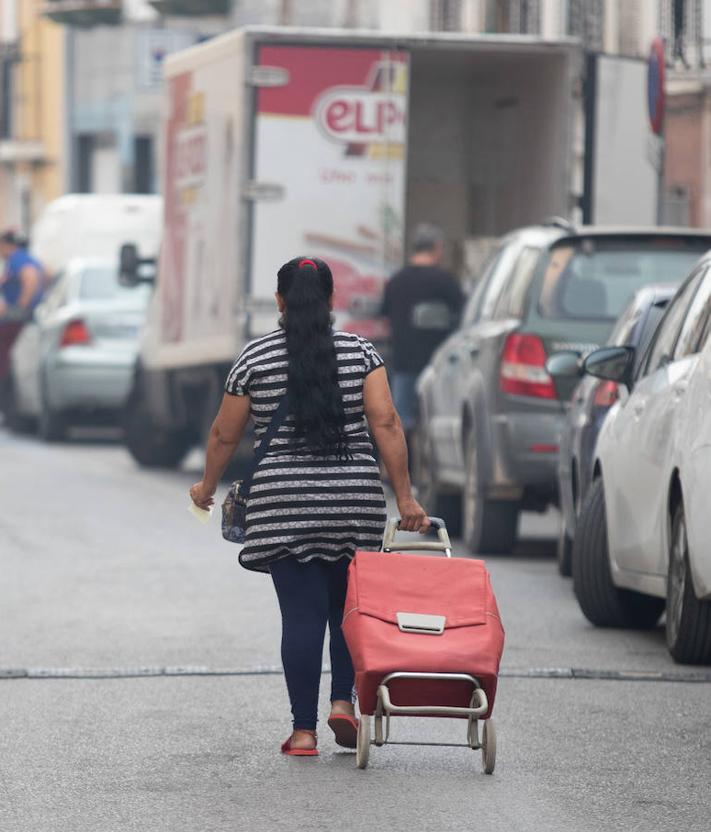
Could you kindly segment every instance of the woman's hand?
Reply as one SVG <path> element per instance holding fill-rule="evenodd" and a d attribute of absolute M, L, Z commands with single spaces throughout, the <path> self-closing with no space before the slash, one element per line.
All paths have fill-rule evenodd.
<path fill-rule="evenodd" d="M 210 507 L 214 505 L 214 500 L 213 498 L 216 490 L 215 486 L 211 488 L 206 485 L 204 479 L 198 483 L 194 484 L 190 489 L 190 495 L 195 505 L 204 510 L 209 510 Z"/>
<path fill-rule="evenodd" d="M 413 497 L 408 498 L 398 502 L 398 508 L 400 516 L 400 529 L 403 531 L 408 531 L 424 533 L 427 532 L 431 524 L 425 511 Z"/>

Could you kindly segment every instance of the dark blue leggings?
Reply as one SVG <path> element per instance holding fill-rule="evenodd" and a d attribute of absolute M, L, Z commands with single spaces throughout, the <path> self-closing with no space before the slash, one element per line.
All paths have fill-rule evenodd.
<path fill-rule="evenodd" d="M 292 711 L 294 729 L 316 730 L 324 637 L 327 622 L 330 630 L 330 655 L 332 671 L 331 700 L 352 700 L 354 677 L 352 662 L 341 629 L 346 590 L 349 560 L 344 557 L 332 563 L 317 558 L 303 564 L 293 557 L 286 557 L 271 564 L 271 574 L 276 589 L 282 616 L 282 659 Z"/>

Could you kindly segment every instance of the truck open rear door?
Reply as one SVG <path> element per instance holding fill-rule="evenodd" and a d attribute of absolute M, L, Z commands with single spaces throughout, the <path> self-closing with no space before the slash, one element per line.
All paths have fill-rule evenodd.
<path fill-rule="evenodd" d="M 248 282 L 250 336 L 257 336 L 274 328 L 276 321 L 274 298 L 277 270 L 283 262 L 298 255 L 319 256 L 330 264 L 336 284 L 335 310 L 337 327 L 351 329 L 378 341 L 381 325 L 374 313 L 386 277 L 402 263 L 407 117 L 408 62 L 406 53 L 385 48 L 356 48 L 345 45 L 262 45 L 257 46 L 256 64 L 266 79 L 270 77 L 268 66 L 275 70 L 267 84 L 257 90 L 251 197 L 253 201 L 250 264 Z M 281 83 L 271 85 L 281 75 Z"/>
<path fill-rule="evenodd" d="M 585 223 L 647 226 L 656 224 L 658 175 L 655 160 L 656 152 L 655 139 L 649 126 L 647 110 L 647 63 L 641 60 L 616 56 L 595 54 L 587 57 L 586 117 L 586 153 L 583 213 Z"/>

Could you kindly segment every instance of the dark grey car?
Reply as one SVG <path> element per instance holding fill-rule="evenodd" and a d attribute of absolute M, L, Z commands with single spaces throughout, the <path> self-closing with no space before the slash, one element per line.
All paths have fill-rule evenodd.
<path fill-rule="evenodd" d="M 711 236 L 683 229 L 634 229 L 583 227 L 578 229 L 557 220 L 549 224 L 515 231 L 502 239 L 469 300 L 459 330 L 444 343 L 419 379 L 420 422 L 416 437 L 415 474 L 423 503 L 431 512 L 445 514 L 451 526 L 459 526 L 471 552 L 509 552 L 517 539 L 518 516 L 521 510 L 542 510 L 558 502 L 558 450 L 565 409 L 560 400 L 569 398 L 576 383 L 574 378 L 555 384 L 544 367 L 549 354 L 566 348 L 586 352 L 605 342 L 619 314 L 640 286 L 682 276 L 710 245 Z"/>

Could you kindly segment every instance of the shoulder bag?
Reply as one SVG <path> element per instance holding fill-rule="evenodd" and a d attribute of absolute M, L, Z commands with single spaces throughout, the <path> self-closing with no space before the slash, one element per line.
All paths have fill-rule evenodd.
<path fill-rule="evenodd" d="M 272 417 L 267 429 L 259 445 L 254 452 L 254 457 L 246 472 L 243 480 L 233 482 L 222 505 L 222 535 L 228 541 L 239 544 L 244 543 L 246 535 L 246 514 L 247 502 L 254 475 L 259 464 L 265 456 L 278 431 L 285 421 L 288 410 L 288 398 L 285 394 Z"/>

